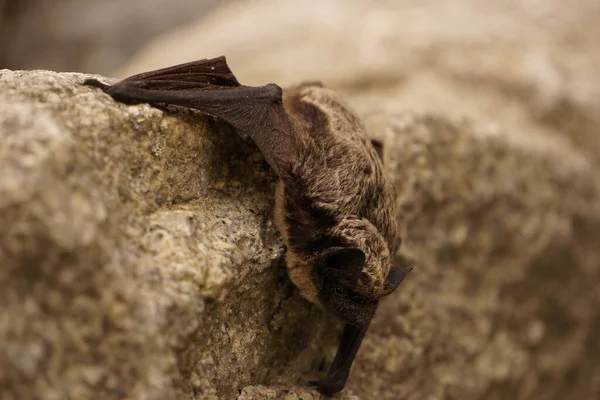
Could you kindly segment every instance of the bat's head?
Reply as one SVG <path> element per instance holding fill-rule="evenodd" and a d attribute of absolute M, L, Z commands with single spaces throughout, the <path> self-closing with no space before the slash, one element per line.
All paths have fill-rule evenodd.
<path fill-rule="evenodd" d="M 326 234 L 314 239 L 304 257 L 292 254 L 288 259 L 290 277 L 304 297 L 322 306 L 339 317 L 347 323 L 358 326 L 364 326 L 372 319 L 380 299 L 394 291 L 411 269 L 392 267 L 389 247 L 379 232 L 367 220 L 355 218 L 346 218 Z"/>

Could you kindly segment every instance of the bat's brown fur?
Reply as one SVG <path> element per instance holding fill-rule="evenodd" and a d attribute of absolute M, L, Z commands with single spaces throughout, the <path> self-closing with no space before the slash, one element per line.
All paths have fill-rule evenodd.
<path fill-rule="evenodd" d="M 291 185 L 301 185 L 303 195 L 317 215 L 325 215 L 319 222 L 323 225 L 315 230 L 316 234 L 339 238 L 345 245 L 362 249 L 366 256 L 366 262 L 356 292 L 373 300 L 380 298 L 391 264 L 391 251 L 396 233 L 394 188 L 385 176 L 380 158 L 367 136 L 361 122 L 343 101 L 332 91 L 317 85 L 303 85 L 284 91 L 284 106 L 296 131 L 296 149 L 298 160 L 291 168 L 292 180 L 278 184 L 276 196 L 276 225 L 283 236 L 288 249 L 286 257 L 290 277 L 304 297 L 321 305 L 312 277 L 312 268 L 318 254 L 306 253 L 302 246 L 294 245 L 294 238 L 290 236 L 288 218 L 297 211 L 293 208 L 299 201 L 287 198 L 297 195 L 297 191 L 286 189 Z"/>

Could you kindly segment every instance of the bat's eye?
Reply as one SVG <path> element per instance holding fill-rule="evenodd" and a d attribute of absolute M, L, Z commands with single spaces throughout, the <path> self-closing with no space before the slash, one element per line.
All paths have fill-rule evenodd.
<path fill-rule="evenodd" d="M 333 293 L 335 297 L 342 298 L 347 298 L 352 295 L 351 294 L 350 290 L 342 283 L 338 281 L 332 282 L 332 285 L 331 285 Z"/>

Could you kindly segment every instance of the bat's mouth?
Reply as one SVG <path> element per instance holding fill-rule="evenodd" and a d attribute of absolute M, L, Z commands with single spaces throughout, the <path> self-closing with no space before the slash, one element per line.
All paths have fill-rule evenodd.
<path fill-rule="evenodd" d="M 364 305 L 359 307 L 352 307 L 352 310 L 337 310 L 329 308 L 330 310 L 346 323 L 358 327 L 368 326 L 375 313 L 378 304 L 377 302 L 373 304 Z"/>
<path fill-rule="evenodd" d="M 325 283 L 319 293 L 319 298 L 328 310 L 337 316 L 346 323 L 355 326 L 360 327 L 368 325 L 374 315 L 379 302 L 378 300 L 373 300 L 365 297 L 349 289 L 339 282 L 334 281 Z"/>

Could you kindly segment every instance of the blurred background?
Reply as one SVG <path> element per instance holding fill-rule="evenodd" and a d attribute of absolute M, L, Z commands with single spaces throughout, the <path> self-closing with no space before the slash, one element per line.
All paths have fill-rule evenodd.
<path fill-rule="evenodd" d="M 174 27 L 200 17 L 217 4 L 216 0 L 71 0 L 0 0 L 0 68 L 19 69 L 45 69 L 59 71 L 93 72 L 106 75 L 110 75 L 142 46 L 154 37 Z"/>
<path fill-rule="evenodd" d="M 600 141 L 598 137 L 600 96 L 600 0 L 446 0 L 442 2 L 435 0 L 208 0 L 0 0 L 0 68 L 88 72 L 120 78 L 139 72 L 201 58 L 224 55 L 240 81 L 247 84 L 262 84 L 273 81 L 283 86 L 306 79 L 323 81 L 327 85 L 343 92 L 348 99 L 364 108 L 423 111 L 458 118 L 468 117 L 478 123 L 512 132 L 527 132 L 526 140 L 537 135 L 550 135 L 558 146 L 573 145 L 580 148 L 594 162 L 600 158 Z"/>

